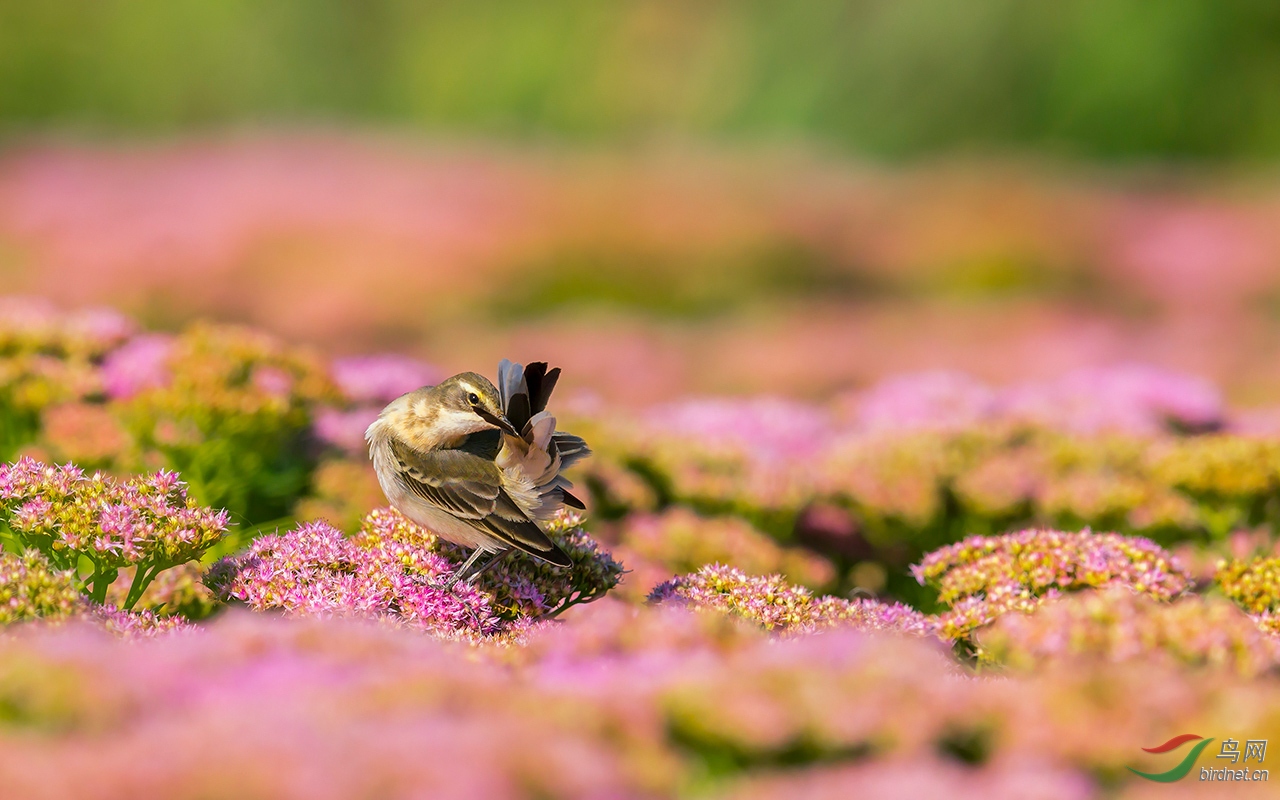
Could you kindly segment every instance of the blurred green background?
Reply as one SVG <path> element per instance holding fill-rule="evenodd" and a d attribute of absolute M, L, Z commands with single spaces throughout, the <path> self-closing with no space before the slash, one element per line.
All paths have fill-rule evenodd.
<path fill-rule="evenodd" d="M 0 122 L 9 133 L 68 127 L 97 133 L 152 134 L 257 122 L 351 122 L 395 126 L 440 135 L 510 137 L 615 143 L 659 136 L 755 141 L 798 138 L 845 151 L 892 159 L 973 150 L 1028 151 L 1106 159 L 1267 159 L 1280 153 L 1280 5 L 1264 0 L 1075 0 L 1041 3 L 1013 0 L 811 0 L 799 3 L 552 0 L 537 3 L 413 2 L 406 0 L 105 0 L 47 3 L 5 0 L 0 3 Z"/>

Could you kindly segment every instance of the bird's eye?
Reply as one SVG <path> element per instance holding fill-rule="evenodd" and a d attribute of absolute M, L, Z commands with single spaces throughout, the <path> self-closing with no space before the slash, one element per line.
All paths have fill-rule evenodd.
<path fill-rule="evenodd" d="M 476 393 L 471 393 L 468 395 L 468 399 L 471 404 L 474 405 L 478 404 L 480 399 Z"/>

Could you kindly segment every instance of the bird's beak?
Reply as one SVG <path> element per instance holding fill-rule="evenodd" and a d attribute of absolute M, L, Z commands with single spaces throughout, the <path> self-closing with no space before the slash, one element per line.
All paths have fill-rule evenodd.
<path fill-rule="evenodd" d="M 520 435 L 505 415 L 500 416 L 492 413 L 485 409 L 478 407 L 474 409 L 475 413 L 488 423 L 510 435 L 518 437 Z"/>

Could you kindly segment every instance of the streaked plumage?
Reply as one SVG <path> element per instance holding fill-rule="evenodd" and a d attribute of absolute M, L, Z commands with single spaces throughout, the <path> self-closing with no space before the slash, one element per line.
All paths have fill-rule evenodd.
<path fill-rule="evenodd" d="M 555 430 L 556 421 L 545 408 L 559 375 L 559 369 L 548 370 L 545 362 L 533 362 L 526 368 L 503 359 L 499 367 L 499 387 L 475 372 L 462 373 L 433 386 L 415 390 L 390 403 L 366 432 L 371 457 L 384 493 L 395 508 L 449 541 L 477 550 L 458 575 L 464 573 L 481 553 L 500 554 L 514 548 L 562 567 L 571 562 L 538 525 L 552 517 L 564 504 L 582 508 L 561 472 L 591 452 L 581 438 Z"/>

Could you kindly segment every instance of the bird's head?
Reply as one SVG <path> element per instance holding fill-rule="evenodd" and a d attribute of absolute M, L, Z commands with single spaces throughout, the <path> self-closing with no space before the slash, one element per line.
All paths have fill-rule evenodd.
<path fill-rule="evenodd" d="M 507 418 L 501 403 L 499 392 L 487 378 L 474 372 L 465 372 L 447 379 L 434 387 L 433 394 L 443 416 L 453 420 L 458 427 L 474 426 L 469 432 L 476 432 L 490 428 L 496 428 L 512 435 L 519 435 Z"/>
<path fill-rule="evenodd" d="M 421 450 L 430 450 L 442 447 L 455 447 L 469 435 L 494 428 L 512 435 L 519 435 L 504 413 L 498 391 L 488 379 L 474 372 L 466 372 L 452 377 L 436 385 L 421 388 L 401 396 L 385 407 L 377 419 L 366 432 L 366 438 L 372 441 L 378 435 L 394 436 Z"/>

